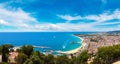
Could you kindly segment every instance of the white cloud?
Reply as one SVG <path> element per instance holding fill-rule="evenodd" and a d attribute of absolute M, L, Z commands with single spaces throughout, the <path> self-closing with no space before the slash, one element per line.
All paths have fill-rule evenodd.
<path fill-rule="evenodd" d="M 68 21 L 77 20 L 84 20 L 82 21 L 87 20 L 92 20 L 96 22 L 87 23 L 83 23 L 85 24 L 81 23 L 83 24 L 79 23 L 73 24 L 69 22 L 70 23 L 58 24 L 56 25 L 61 26 L 62 26 L 62 29 L 64 26 L 65 30 L 70 31 L 105 31 L 114 30 L 118 30 L 119 29 L 120 31 L 120 27 L 117 27 L 117 25 L 116 26 L 114 29 L 112 26 L 109 28 L 98 28 L 94 26 L 103 25 L 108 25 L 115 24 L 120 24 L 120 10 L 118 9 L 114 10 L 116 11 L 110 12 L 108 11 L 101 14 L 95 15 L 79 16 L 81 15 L 76 16 L 64 15 L 58 15 L 59 18 L 60 16 L 60 18 Z M 107 22 L 110 21 L 113 20 L 119 20 L 115 22 L 114 21 L 112 22 Z M 99 30 L 100 29 L 102 30 Z"/>
<path fill-rule="evenodd" d="M 0 8 L 0 19 L 4 19 L 9 22 L 14 22 L 12 23 L 17 22 L 19 23 L 26 22 L 36 21 L 36 19 L 30 16 L 30 14 L 25 12 L 20 8 L 18 8 L 18 9 L 14 11 L 5 9 L 6 8 Z"/>
<path fill-rule="evenodd" d="M 116 22 L 110 22 L 98 24 L 101 25 L 105 25 L 116 24 L 120 24 L 120 21 Z"/>
<path fill-rule="evenodd" d="M 109 11 L 108 13 L 108 11 L 101 14 L 96 15 L 92 15 L 82 16 L 78 15 L 78 16 L 64 15 L 56 15 L 62 19 L 69 21 L 76 20 L 86 20 L 84 19 L 89 20 L 93 20 L 99 22 L 99 21 L 102 22 L 111 20 L 116 19 L 120 20 L 120 10 L 118 9 L 114 10 L 116 11 L 110 13 Z"/>
<path fill-rule="evenodd" d="M 93 20 L 98 22 L 102 22 L 114 19 L 116 19 L 112 17 L 112 16 L 105 13 L 104 14 L 98 15 L 91 15 L 84 17 L 85 19 L 89 20 Z"/>
<path fill-rule="evenodd" d="M 0 25 L 9 25 L 9 23 L 1 19 L 0 20 Z"/>
<path fill-rule="evenodd" d="M 31 26 L 27 24 L 22 23 L 20 24 L 15 25 L 19 28 L 27 29 L 31 29 Z"/>
<path fill-rule="evenodd" d="M 90 25 L 85 25 L 81 24 L 77 23 L 79 24 L 66 23 L 55 23 L 57 24 L 49 23 L 41 23 L 39 24 L 33 25 L 33 26 L 28 28 L 31 28 L 26 31 L 32 31 L 30 30 L 35 31 L 62 31 L 60 32 L 69 31 L 86 31 L 91 28 Z"/>
<path fill-rule="evenodd" d="M 81 16 L 76 16 L 64 15 L 56 15 L 59 17 L 63 19 L 68 21 L 79 20 L 81 19 Z"/>
<path fill-rule="evenodd" d="M 61 31 L 59 32 L 71 31 L 69 32 L 73 31 L 71 32 L 80 31 L 107 31 L 111 30 L 109 31 L 116 30 L 120 29 L 120 27 L 119 26 L 115 27 L 105 28 L 95 27 L 94 25 L 90 24 L 84 24 L 76 23 L 78 24 L 68 23 L 58 23 L 54 24 L 50 23 L 45 23 L 43 24 L 37 24 L 31 27 L 31 29 L 26 30 L 28 31 L 32 31 L 30 30 L 35 31 L 44 31 L 42 32 L 47 31 L 54 32 L 55 31 L 56 32 Z"/>
<path fill-rule="evenodd" d="M 3 4 L 7 5 L 7 6 L 12 4 L 13 3 L 18 4 L 22 4 L 31 3 L 32 1 L 32 3 L 38 0 L 7 0 L 6 2 L 5 0 Z"/>
<path fill-rule="evenodd" d="M 55 23 L 57 24 L 51 23 L 40 23 L 40 22 L 36 20 L 37 19 L 33 17 L 30 15 L 31 14 L 24 11 L 20 8 L 19 8 L 15 10 L 11 10 L 7 9 L 4 7 L 0 6 L 0 25 L 2 25 L 15 27 L 18 29 L 12 29 L 8 31 L 103 31 L 114 30 L 120 29 L 120 27 L 119 26 L 115 28 L 101 28 L 103 29 L 99 28 L 98 28 L 94 26 L 100 25 L 115 24 L 119 23 L 120 21 L 117 22 L 105 23 L 104 22 L 115 19 L 120 20 L 120 10 L 116 10 L 112 13 L 105 12 L 101 14 L 97 15 L 88 15 L 83 17 L 79 15 L 78 16 L 62 15 L 56 15 L 62 19 L 66 20 L 66 23 Z M 93 20 L 97 22 L 89 23 L 71 23 L 67 21 L 73 21 L 76 20 Z M 7 30 L 4 29 L 4 31 L 7 31 Z"/>
<path fill-rule="evenodd" d="M 83 17 L 83 19 L 86 18 L 84 19 L 97 21 L 102 21 L 102 22 L 116 19 L 120 20 L 120 10 L 116 9 L 113 13 L 104 12 L 103 14 L 95 15 L 89 15 L 85 17 Z"/>
<path fill-rule="evenodd" d="M 26 28 L 30 27 L 29 24 L 32 23 L 36 23 L 37 22 L 36 18 L 35 18 L 30 15 L 31 14 L 24 11 L 20 8 L 14 9 L 15 10 L 5 8 L 4 5 L 0 4 L 1 5 L 0 8 L 0 25 L 4 25 L 7 26 L 5 25 L 14 27 L 19 28 L 24 28 L 22 27 Z"/>
<path fill-rule="evenodd" d="M 68 20 L 70 24 L 70 21 L 75 20 L 83 20 L 83 21 L 86 20 L 92 20 L 96 22 L 94 22 L 88 23 L 93 26 L 97 25 L 101 25 L 112 24 L 116 24 L 120 23 L 120 11 L 119 9 L 114 10 L 116 11 L 111 12 L 107 11 L 101 14 L 95 15 L 79 16 L 81 15 L 76 16 L 64 15 L 58 15 L 58 17 L 60 17 L 62 19 L 67 20 L 68 23 Z M 114 22 L 114 21 L 110 23 L 106 21 L 115 20 L 113 19 L 119 20 L 118 22 Z M 81 21 L 81 22 L 82 22 L 82 21 Z"/>

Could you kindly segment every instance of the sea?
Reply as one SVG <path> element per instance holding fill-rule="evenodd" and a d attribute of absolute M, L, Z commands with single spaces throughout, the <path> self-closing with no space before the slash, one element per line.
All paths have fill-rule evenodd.
<path fill-rule="evenodd" d="M 11 44 L 16 47 L 17 47 L 25 45 L 31 45 L 36 47 L 34 49 L 44 53 L 44 52 L 49 51 L 69 51 L 77 48 L 81 46 L 82 43 L 80 38 L 74 35 L 75 34 L 87 34 L 90 32 L 0 32 L 0 45 L 7 44 Z"/>

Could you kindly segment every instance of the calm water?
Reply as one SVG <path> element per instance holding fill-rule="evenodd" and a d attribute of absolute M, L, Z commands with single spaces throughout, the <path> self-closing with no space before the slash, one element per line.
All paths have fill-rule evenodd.
<path fill-rule="evenodd" d="M 27 44 L 31 45 L 36 46 L 43 46 L 50 47 L 45 49 L 39 48 L 35 48 L 35 50 L 38 50 L 42 52 L 45 50 L 49 50 L 58 51 L 56 50 L 67 51 L 72 50 L 79 47 L 80 45 L 81 47 L 81 40 L 77 37 L 72 34 L 79 34 L 78 32 L 74 33 L 76 32 L 71 33 L 73 32 L 67 32 L 69 33 L 65 32 L 1 32 L 0 35 L 0 42 L 1 46 L 3 44 L 11 44 L 15 46 L 29 45 Z M 75 42 L 73 45 L 72 42 Z M 81 32 L 80 34 L 82 34 Z M 84 32 L 83 34 L 85 34 Z"/>

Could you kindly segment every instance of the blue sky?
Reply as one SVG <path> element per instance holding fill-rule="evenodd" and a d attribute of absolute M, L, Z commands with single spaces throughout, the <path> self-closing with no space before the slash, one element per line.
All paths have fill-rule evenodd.
<path fill-rule="evenodd" d="M 0 0 L 0 32 L 27 32 L 31 31 L 38 32 L 74 32 L 97 31 L 107 31 L 120 30 L 120 0 Z"/>

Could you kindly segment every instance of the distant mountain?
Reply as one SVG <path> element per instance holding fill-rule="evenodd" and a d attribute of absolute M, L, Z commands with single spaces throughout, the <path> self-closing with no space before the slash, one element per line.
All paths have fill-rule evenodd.
<path fill-rule="evenodd" d="M 120 30 L 116 30 L 118 31 L 111 31 L 107 32 L 107 34 L 116 35 L 120 35 Z"/>
<path fill-rule="evenodd" d="M 120 30 L 116 30 L 118 31 L 110 31 L 106 33 L 120 33 Z"/>

